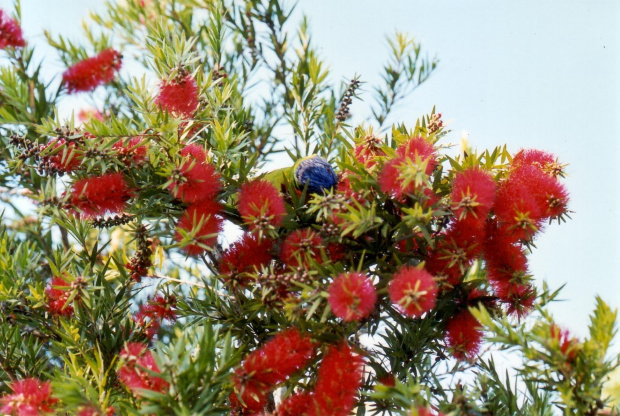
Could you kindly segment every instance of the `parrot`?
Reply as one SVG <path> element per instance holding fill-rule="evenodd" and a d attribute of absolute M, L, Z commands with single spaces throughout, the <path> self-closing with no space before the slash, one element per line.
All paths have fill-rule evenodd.
<path fill-rule="evenodd" d="M 274 184 L 277 189 L 281 189 L 285 181 L 292 181 L 298 189 L 303 190 L 307 183 L 308 193 L 323 193 L 337 185 L 339 181 L 338 177 L 331 165 L 325 160 L 317 155 L 311 155 L 300 159 L 291 167 L 287 167 L 275 170 L 267 174 L 262 178 Z"/>

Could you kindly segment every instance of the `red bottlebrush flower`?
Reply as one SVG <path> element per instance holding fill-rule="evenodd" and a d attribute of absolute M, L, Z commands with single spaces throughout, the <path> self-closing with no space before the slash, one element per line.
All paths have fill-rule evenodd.
<path fill-rule="evenodd" d="M 48 310 L 53 314 L 67 317 L 72 315 L 74 311 L 73 307 L 69 304 L 67 302 L 72 294 L 72 285 L 66 281 L 61 277 L 53 277 L 48 288 L 46 289 L 46 293 L 48 300 Z"/>
<path fill-rule="evenodd" d="M 485 235 L 484 230 L 481 223 L 457 221 L 451 225 L 444 235 L 444 239 L 439 242 L 435 250 L 432 251 L 427 258 L 426 265 L 426 269 L 434 275 L 442 277 L 448 284 L 453 286 L 459 283 L 460 277 L 463 276 L 471 265 L 473 260 L 481 255 L 483 250 L 482 242 Z"/>
<path fill-rule="evenodd" d="M 422 137 L 418 136 L 410 139 L 397 147 L 396 151 L 399 156 L 410 158 L 413 162 L 418 157 L 423 160 L 428 160 L 429 162 L 426 169 L 426 174 L 430 175 L 437 165 L 437 161 L 435 159 L 435 148 L 431 143 Z"/>
<path fill-rule="evenodd" d="M 478 352 L 483 339 L 483 332 L 479 328 L 479 323 L 475 317 L 466 309 L 465 309 L 449 320 L 446 325 L 446 343 L 452 350 L 453 356 L 459 360 L 472 360 Z"/>
<path fill-rule="evenodd" d="M 396 384 L 396 379 L 394 375 L 392 374 L 389 374 L 377 379 L 377 382 L 386 386 L 390 387 L 394 387 Z"/>
<path fill-rule="evenodd" d="M 342 260 L 347 257 L 347 249 L 346 245 L 339 243 L 335 243 L 331 242 L 327 244 L 327 250 L 328 258 L 334 263 Z"/>
<path fill-rule="evenodd" d="M 569 198 L 568 193 L 563 185 L 555 178 L 551 176 L 546 175 L 540 178 L 538 193 L 536 192 L 535 197 L 542 214 L 542 218 L 547 218 L 554 219 L 558 218 L 567 212 L 567 207 Z"/>
<path fill-rule="evenodd" d="M 494 212 L 501 223 L 507 227 L 507 231 L 513 234 L 516 239 L 530 240 L 540 228 L 544 219 L 560 215 L 565 212 L 568 199 L 567 193 L 555 178 L 545 174 L 538 168 L 531 166 L 522 166 L 512 171 L 507 179 L 501 183 L 494 208 Z"/>
<path fill-rule="evenodd" d="M 421 137 L 415 137 L 400 145 L 396 150 L 397 156 L 385 163 L 379 175 L 378 180 L 382 192 L 393 195 L 395 198 L 399 198 L 408 193 L 413 193 L 421 187 L 419 181 L 425 179 L 424 175 L 430 175 L 437 165 L 435 154 L 435 149 L 431 143 Z M 411 165 L 417 166 L 423 163 L 427 164 L 425 168 L 416 172 L 409 172 L 405 174 L 403 170 L 411 170 L 404 167 Z"/>
<path fill-rule="evenodd" d="M 368 201 L 362 194 L 354 189 L 351 183 L 351 178 L 356 178 L 356 175 L 349 171 L 345 171 L 341 176 L 336 189 L 337 193 L 343 195 L 347 198 L 359 202 L 360 204 L 364 204 Z M 337 224 L 341 223 L 343 220 L 336 215 L 342 210 L 334 210 L 332 217 L 330 219 L 332 223 Z"/>
<path fill-rule="evenodd" d="M 456 174 L 453 184 L 452 195 L 452 202 L 454 209 L 454 215 L 462 222 L 475 223 L 479 223 L 485 220 L 493 205 L 495 200 L 496 184 L 492 177 L 489 173 L 478 168 L 470 168 Z"/>
<path fill-rule="evenodd" d="M 238 388 L 238 394 L 233 391 L 229 396 L 230 404 L 231 408 L 240 411 L 237 414 L 246 415 L 259 416 L 267 404 L 267 395 L 268 391 L 263 390 L 263 387 L 254 382 L 249 381 Z M 236 414 L 234 411 L 231 415 Z"/>
<path fill-rule="evenodd" d="M 223 220 L 217 215 L 221 208 L 219 203 L 212 201 L 204 201 L 198 204 L 194 204 L 189 206 L 177 224 L 176 240 L 179 241 L 183 240 L 183 233 L 189 233 L 196 228 L 199 227 L 193 237 L 193 243 L 182 248 L 190 255 L 197 255 L 201 254 L 205 251 L 205 247 L 212 247 L 217 241 L 217 236 L 222 229 L 222 224 Z"/>
<path fill-rule="evenodd" d="M 184 76 L 180 75 L 169 80 L 163 81 L 160 85 L 159 92 L 155 102 L 161 109 L 179 117 L 186 119 L 192 117 L 199 105 L 199 93 L 196 81 L 190 74 Z"/>
<path fill-rule="evenodd" d="M 465 264 L 457 263 L 452 263 L 447 256 L 438 250 L 433 250 L 425 259 L 425 269 L 434 276 L 440 290 L 450 289 L 460 283 L 465 271 L 462 267 L 468 268 L 471 264 L 469 262 Z"/>
<path fill-rule="evenodd" d="M 574 361 L 577 355 L 578 351 L 578 340 L 571 336 L 568 330 L 563 329 L 553 323 L 550 327 L 551 342 L 551 346 L 558 349 L 567 359 L 569 361 Z"/>
<path fill-rule="evenodd" d="M 302 392 L 298 392 L 293 394 L 281 402 L 275 414 L 277 416 L 308 416 L 316 414 L 313 411 L 315 407 L 314 400 L 314 396 L 312 393 Z"/>
<path fill-rule="evenodd" d="M 159 329 L 163 320 L 175 321 L 177 317 L 176 302 L 176 297 L 172 296 L 166 297 L 160 294 L 146 303 L 141 305 L 139 311 L 134 318 L 138 325 L 144 328 L 149 339 L 152 339 Z"/>
<path fill-rule="evenodd" d="M 288 378 L 289 376 L 303 368 L 313 355 L 315 346 L 311 340 L 294 329 L 290 329 L 279 333 L 262 347 L 248 355 L 240 367 L 235 372 L 233 378 L 236 388 L 236 392 L 240 394 L 243 404 L 239 400 L 235 392 L 231 396 L 231 405 L 236 408 L 244 408 L 250 411 L 260 411 L 266 403 L 266 394 Z"/>
<path fill-rule="evenodd" d="M 287 236 L 281 246 L 280 259 L 288 265 L 293 267 L 308 266 L 310 259 L 320 263 L 322 262 L 321 252 L 324 246 L 323 241 L 319 234 L 310 228 L 297 229 Z"/>
<path fill-rule="evenodd" d="M 146 161 L 147 155 L 147 147 L 139 144 L 143 141 L 140 137 L 134 137 L 126 141 L 121 140 L 116 143 L 111 147 L 117 151 L 120 158 L 124 159 L 126 164 L 130 164 L 130 161 L 137 165 L 142 163 Z"/>
<path fill-rule="evenodd" d="M 123 363 L 118 372 L 118 376 L 122 383 L 124 384 L 137 396 L 141 396 L 141 390 L 150 390 L 163 393 L 168 389 L 169 383 L 162 378 L 151 375 L 151 372 L 156 373 L 161 373 L 151 352 L 148 350 L 146 345 L 139 343 L 128 343 L 120 354 Z"/>
<path fill-rule="evenodd" d="M 193 144 L 184 147 L 181 151 L 181 155 L 189 159 L 180 166 L 178 173 L 174 175 L 174 180 L 168 187 L 175 198 L 178 198 L 187 203 L 194 203 L 214 198 L 221 189 L 220 175 L 216 170 L 214 166 L 206 162 L 207 156 L 203 149 L 197 145 Z"/>
<path fill-rule="evenodd" d="M 112 81 L 116 72 L 120 69 L 122 58 L 121 54 L 113 49 L 109 48 L 102 51 L 95 56 L 83 60 L 75 64 L 66 70 L 63 74 L 63 82 L 67 89 L 69 94 L 85 91 L 92 91 L 97 87 L 108 83 Z"/>
<path fill-rule="evenodd" d="M 316 415 L 349 416 L 355 404 L 357 395 L 363 380 L 363 358 L 359 355 L 354 353 L 348 345 L 344 343 L 337 346 L 331 346 L 323 358 L 319 368 L 315 391 Z"/>
<path fill-rule="evenodd" d="M 71 142 L 66 142 L 66 140 L 61 138 L 62 139 L 52 139 L 45 148 L 45 150 L 49 149 L 56 154 L 42 157 L 42 160 L 48 164 L 51 169 L 60 172 L 68 173 L 73 171 L 80 165 L 83 158 L 81 152 L 76 149 L 75 143 Z"/>
<path fill-rule="evenodd" d="M 389 283 L 388 292 L 391 300 L 403 314 L 409 317 L 419 317 L 434 308 L 437 294 L 437 286 L 432 276 L 426 270 L 410 266 L 402 266 L 395 274 L 393 280 Z"/>
<path fill-rule="evenodd" d="M 499 300 L 506 305 L 506 312 L 510 315 L 517 316 L 519 319 L 527 315 L 533 308 L 534 302 L 536 298 L 536 293 L 534 287 L 529 284 L 522 284 L 509 281 L 497 281 L 493 283 L 494 291 Z"/>
<path fill-rule="evenodd" d="M 377 297 L 376 290 L 371 280 L 363 274 L 358 272 L 344 273 L 338 276 L 329 287 L 329 303 L 334 314 L 345 321 L 358 321 L 368 316 L 373 310 Z"/>
<path fill-rule="evenodd" d="M 355 156 L 356 159 L 367 168 L 369 169 L 373 167 L 377 164 L 376 158 L 380 156 L 384 156 L 385 154 L 381 148 L 382 143 L 381 139 L 373 135 L 370 135 L 365 137 L 359 141 L 354 150 Z"/>
<path fill-rule="evenodd" d="M 487 235 L 484 246 L 484 257 L 487 267 L 487 276 L 490 282 L 494 283 L 506 283 L 510 282 L 521 283 L 527 281 L 528 277 L 528 272 L 527 259 L 521 246 L 512 242 L 510 236 L 502 232 L 501 228 L 497 228 L 497 224 L 493 223 L 489 223 L 487 230 Z"/>
<path fill-rule="evenodd" d="M 511 165 L 513 168 L 517 168 L 525 166 L 532 166 L 537 168 L 549 175 L 556 177 L 559 176 L 563 176 L 563 166 L 558 162 L 556 157 L 550 153 L 535 149 L 521 149 L 513 158 Z"/>
<path fill-rule="evenodd" d="M 52 412 L 52 407 L 59 401 L 51 396 L 52 392 L 50 382 L 42 382 L 35 378 L 28 378 L 26 379 L 12 382 L 10 386 L 13 392 L 12 394 L 8 394 L 0 398 L 0 411 L 5 414 L 21 416 L 36 416 L 42 413 L 47 413 Z"/>
<path fill-rule="evenodd" d="M 91 108 L 80 109 L 77 115 L 77 119 L 78 123 L 84 123 L 88 122 L 93 119 L 101 121 L 105 120 L 103 114 L 94 108 L 90 107 Z"/>
<path fill-rule="evenodd" d="M 86 218 L 101 216 L 107 213 L 117 213 L 123 211 L 127 205 L 127 201 L 132 197 L 133 193 L 129 188 L 122 173 L 109 173 L 101 176 L 81 179 L 75 182 L 71 191 L 71 196 L 70 203 Z"/>
<path fill-rule="evenodd" d="M 8 47 L 16 48 L 25 46 L 25 42 L 23 38 L 22 30 L 17 21 L 9 16 L 4 10 L 0 9 L 0 49 L 5 49 Z"/>
<path fill-rule="evenodd" d="M 414 252 L 420 249 L 420 245 L 419 245 L 416 237 L 415 236 L 411 236 L 409 237 L 401 240 L 395 243 L 396 248 L 402 253 L 405 253 Z"/>
<path fill-rule="evenodd" d="M 238 209 L 246 225 L 253 231 L 263 232 L 280 226 L 286 214 L 284 199 L 272 183 L 265 180 L 254 180 L 241 186 L 239 194 L 239 198 Z"/>
<path fill-rule="evenodd" d="M 264 239 L 260 242 L 253 234 L 245 233 L 241 239 L 234 243 L 223 253 L 220 264 L 220 273 L 226 275 L 226 279 L 231 282 L 236 282 L 243 285 L 247 283 L 248 275 L 258 269 L 269 264 L 273 258 L 270 252 L 274 246 L 271 241 Z"/>

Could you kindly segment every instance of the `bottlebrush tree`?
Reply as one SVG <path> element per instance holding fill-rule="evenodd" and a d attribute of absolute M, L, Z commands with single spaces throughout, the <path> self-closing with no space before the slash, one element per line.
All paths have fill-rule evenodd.
<path fill-rule="evenodd" d="M 555 323 L 545 307 L 558 295 L 528 272 L 528 255 L 545 227 L 569 217 L 569 197 L 563 182 L 565 164 L 544 150 L 497 148 L 489 150 L 452 149 L 440 114 L 433 111 L 410 124 L 386 125 L 393 108 L 432 74 L 436 64 L 409 35 L 393 36 L 382 85 L 366 87 L 357 78 L 335 87 L 312 42 L 305 19 L 293 18 L 292 5 L 275 0 L 126 0 L 95 14 L 80 43 L 45 33 L 58 57 L 36 55 L 32 40 L 22 33 L 20 6 L 0 12 L 0 43 L 4 60 L 0 72 L 0 186 L 4 211 L 0 234 L 0 410 L 5 414 L 150 415 L 345 415 L 354 414 L 453 415 L 590 415 L 614 413 L 601 387 L 619 361 L 607 353 L 615 330 L 615 313 L 599 298 L 587 338 L 579 339 Z M 80 111 L 81 123 L 58 116 L 57 104 L 74 93 L 93 105 Z M 503 377 L 495 368 L 493 351 L 508 350 L 521 362 Z M 51 74 L 45 62 L 60 58 L 67 70 Z M 271 170 L 271 161 L 290 159 L 289 168 Z M 362 99 L 372 103 L 365 120 Z"/>

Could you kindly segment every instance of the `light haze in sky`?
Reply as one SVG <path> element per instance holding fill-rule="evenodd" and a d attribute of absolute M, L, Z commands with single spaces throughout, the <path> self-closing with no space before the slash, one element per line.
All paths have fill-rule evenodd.
<path fill-rule="evenodd" d="M 571 194 L 572 219 L 562 225 L 552 224 L 536 241 L 537 248 L 529 257 L 531 271 L 539 284 L 544 278 L 553 289 L 567 283 L 561 297 L 567 301 L 554 304 L 552 310 L 557 321 L 581 336 L 586 335 L 588 319 L 597 294 L 616 308 L 620 306 L 620 213 L 619 170 L 620 106 L 620 3 L 616 1 L 524 1 L 313 0 L 301 0 L 297 10 L 308 15 L 314 42 L 330 69 L 333 82 L 346 80 L 358 73 L 367 84 L 361 98 L 370 101 L 370 86 L 379 81 L 379 74 L 387 56 L 386 36 L 396 29 L 415 35 L 429 55 L 440 58 L 439 67 L 429 80 L 402 103 L 389 121 L 414 125 L 416 118 L 436 107 L 453 131 L 445 141 L 458 143 L 464 129 L 468 132 L 470 145 L 482 149 L 507 144 L 512 154 L 522 148 L 538 148 L 554 153 L 563 163 L 568 163 L 566 184 Z M 102 8 L 104 2 L 95 0 L 22 0 L 24 30 L 30 42 L 44 42 L 41 29 L 46 28 L 79 42 L 81 20 L 87 17 L 89 9 Z M 79 110 L 81 99 L 72 99 L 63 105 L 64 111 Z M 356 101 L 350 109 L 357 118 L 367 108 Z M 0 0 L 0 8 L 11 9 L 12 1 Z M 49 56 L 60 73 L 62 69 L 56 56 Z"/>

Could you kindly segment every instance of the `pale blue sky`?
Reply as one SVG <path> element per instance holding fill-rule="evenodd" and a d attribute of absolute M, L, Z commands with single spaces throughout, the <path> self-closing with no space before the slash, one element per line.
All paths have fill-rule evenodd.
<path fill-rule="evenodd" d="M 301 0 L 298 8 L 309 16 L 315 42 L 332 69 L 332 77 L 336 82 L 360 73 L 363 81 L 376 81 L 387 54 L 385 35 L 396 29 L 409 32 L 422 42 L 429 54 L 438 56 L 441 62 L 432 78 L 403 103 L 392 119 L 413 124 L 416 118 L 436 105 L 454 131 L 447 140 L 457 142 L 463 129 L 469 132 L 471 145 L 480 149 L 506 143 L 513 153 L 521 147 L 536 147 L 555 153 L 563 162 L 570 163 L 566 184 L 571 193 L 570 209 L 574 210 L 573 220 L 559 226 L 555 224 L 536 240 L 538 247 L 530 257 L 531 270 L 538 280 L 546 279 L 553 289 L 567 282 L 563 297 L 569 301 L 554 305 L 552 309 L 558 321 L 577 333 L 584 335 L 595 295 L 599 294 L 615 307 L 620 307 L 620 218 L 619 168 L 616 163 L 620 155 L 617 141 L 620 136 L 620 4 L 616 1 L 537 1 L 529 0 L 515 1 L 312 0 Z M 41 27 L 79 39 L 80 20 L 87 16 L 87 9 L 102 6 L 103 0 L 22 0 L 25 33 L 30 40 L 42 40 Z M 0 0 L 0 7 L 9 9 L 12 1 Z M 360 111 L 363 106 L 353 104 L 352 111 Z"/>

